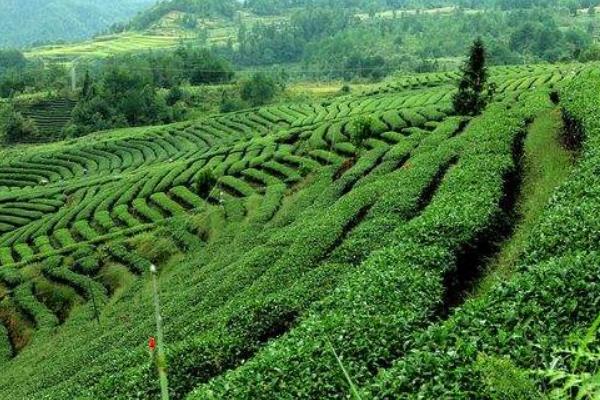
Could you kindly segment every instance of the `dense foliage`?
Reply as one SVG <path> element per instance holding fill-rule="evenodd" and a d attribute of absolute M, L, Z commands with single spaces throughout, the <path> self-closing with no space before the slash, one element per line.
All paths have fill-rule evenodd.
<path fill-rule="evenodd" d="M 242 82 L 240 90 L 241 99 L 253 106 L 258 106 L 263 105 L 271 101 L 275 96 L 280 88 L 275 80 L 263 73 L 256 73 L 251 78 Z"/>
<path fill-rule="evenodd" d="M 424 72 L 459 64 L 455 60 L 463 55 L 474 38 L 480 36 L 488 46 L 490 64 L 508 64 L 539 61 L 557 62 L 579 58 L 588 61 L 595 58 L 593 39 L 598 24 L 585 16 L 574 18 L 565 16 L 555 9 L 496 10 L 490 9 L 483 12 L 464 12 L 460 10 L 442 13 L 404 14 L 400 13 L 383 17 L 359 18 L 352 12 L 345 9 L 310 8 L 293 11 L 288 19 L 275 21 L 261 21 L 239 27 L 237 39 L 239 46 L 220 48 L 224 55 L 239 65 L 262 65 L 299 63 L 318 77 L 352 78 L 356 77 L 377 78 L 398 69 Z M 566 27 L 561 27 L 566 17 L 568 22 Z"/>
<path fill-rule="evenodd" d="M 203 18 L 218 17 L 223 17 L 232 18 L 236 9 L 238 8 L 239 4 L 236 0 L 171 0 L 158 3 L 148 10 L 139 14 L 130 22 L 129 27 L 135 29 L 142 29 L 147 28 L 158 21 L 167 14 L 173 12 L 183 12 L 193 14 Z"/>
<path fill-rule="evenodd" d="M 66 133 L 70 136 L 118 127 L 148 125 L 171 122 L 183 119 L 186 111 L 185 95 L 179 86 L 185 83 L 196 85 L 222 83 L 229 82 L 233 76 L 233 71 L 227 62 L 215 56 L 209 51 L 186 47 L 181 47 L 174 52 L 119 57 L 103 62 L 96 66 L 93 75 L 87 74 L 81 90 L 81 99 L 73 111 L 71 124 Z M 159 92 L 160 88 L 169 90 L 166 94 Z"/>
<path fill-rule="evenodd" d="M 32 140 L 39 136 L 38 130 L 33 121 L 24 117 L 21 113 L 16 110 L 12 104 L 8 103 L 6 104 L 0 104 L 0 143 L 16 143 L 26 138 Z"/>
<path fill-rule="evenodd" d="M 4 98 L 23 93 L 29 93 L 43 91 L 50 91 L 54 90 L 59 91 L 65 88 L 68 83 L 67 71 L 64 66 L 57 64 L 52 64 L 48 66 L 41 62 L 27 60 L 19 50 L 9 49 L 4 50 L 0 49 L 0 98 Z"/>
<path fill-rule="evenodd" d="M 147 125 L 170 122 L 174 120 L 173 112 L 168 108 L 165 99 L 158 95 L 157 89 L 145 73 L 131 70 L 128 66 L 110 63 L 102 74 L 83 95 L 83 97 L 72 112 L 72 124 L 68 129 L 69 136 L 119 127 Z"/>
<path fill-rule="evenodd" d="M 570 9 L 584 9 L 599 4 L 596 0 L 474 0 L 456 0 L 452 1 L 434 0 L 246 0 L 243 5 L 248 9 L 260 15 L 272 15 L 279 14 L 288 9 L 311 7 L 328 7 L 338 9 L 356 9 L 373 13 L 379 11 L 389 9 L 431 9 L 452 6 L 470 8 L 497 8 L 506 10 L 510 9 L 553 8 L 564 7 Z"/>
<path fill-rule="evenodd" d="M 40 63 L 27 61 L 18 51 L 0 51 L 0 97 L 16 97 L 9 100 L 12 116 L 11 121 L 22 121 L 29 127 L 33 123 L 19 114 L 17 102 L 24 102 L 15 96 L 44 90 L 51 98 L 46 100 L 24 100 L 26 109 L 36 109 L 48 119 L 63 123 L 53 124 L 49 131 L 40 132 L 34 129 L 11 129 L 11 133 L 3 138 L 9 143 L 56 139 L 77 136 L 95 131 L 121 127 L 146 125 L 171 122 L 183 119 L 191 100 L 181 86 L 228 83 L 233 77 L 233 70 L 228 62 L 216 56 L 208 50 L 181 46 L 177 50 L 116 57 L 77 66 L 80 75 L 75 94 L 71 90 L 70 71 L 58 64 L 47 67 Z M 78 101 L 74 108 L 68 100 L 66 104 L 57 102 L 61 98 L 73 98 Z M 64 111 L 70 121 L 64 121 L 60 111 Z"/>
<path fill-rule="evenodd" d="M 335 350 L 360 391 L 402 398 L 405 382 L 393 374 L 403 357 L 421 353 L 428 328 L 446 320 L 451 294 L 471 253 L 483 251 L 504 230 L 510 208 L 510 183 L 519 166 L 519 146 L 527 121 L 551 107 L 545 88 L 587 73 L 582 65 L 490 68 L 490 80 L 498 84 L 498 100 L 475 119 L 451 116 L 452 85 L 458 74 L 429 74 L 400 78 L 375 88 L 370 94 L 357 92 L 326 100 L 272 105 L 165 126 L 119 130 L 61 143 L 7 150 L 0 166 L 2 193 L 0 212 L 0 283 L 8 289 L 0 294 L 1 396 L 9 398 L 156 398 L 158 391 L 154 365 L 148 356 L 147 337 L 154 334 L 153 311 L 147 284 L 149 262 L 159 265 L 171 398 L 347 398 L 349 389 L 331 349 Z M 100 83 L 109 94 L 131 78 L 114 65 Z M 426 360 L 413 365 L 429 371 L 418 378 L 439 374 Z M 99 76 L 91 72 L 85 93 L 92 95 Z M 574 285 L 572 293 L 584 293 L 591 285 Z M 518 301 L 513 291 L 507 298 Z M 444 368 L 451 373 L 462 368 Z"/>

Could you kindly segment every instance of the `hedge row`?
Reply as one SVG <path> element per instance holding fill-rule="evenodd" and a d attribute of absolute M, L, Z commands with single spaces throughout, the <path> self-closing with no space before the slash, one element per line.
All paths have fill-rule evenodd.
<path fill-rule="evenodd" d="M 595 100 L 600 89 L 600 75 L 593 73 L 576 79 L 561 91 L 563 112 L 583 128 L 585 136 L 582 155 L 575 172 L 556 192 L 541 218 L 541 222 L 529 237 L 519 273 L 508 282 L 498 284 L 486 297 L 468 302 L 448 321 L 415 338 L 417 351 L 398 363 L 368 390 L 381 398 L 403 396 L 410 392 L 415 397 L 466 397 L 489 398 L 499 391 L 497 387 L 481 385 L 484 372 L 475 367 L 478 355 L 482 354 L 510 361 L 514 369 L 534 370 L 547 368 L 553 359 L 558 361 L 554 368 L 567 370 L 556 356 L 555 349 L 566 345 L 570 338 L 577 333 L 583 334 L 597 317 L 600 256 L 596 250 L 599 241 L 598 210 L 600 206 L 600 182 L 598 172 L 600 161 L 600 108 Z M 538 388 L 544 388 L 547 382 L 537 380 Z M 504 371 L 508 377 L 513 371 Z"/>
<path fill-rule="evenodd" d="M 58 318 L 44 305 L 38 300 L 36 298 L 33 291 L 33 282 L 29 281 L 17 286 L 13 291 L 13 298 L 16 305 L 27 315 L 33 320 L 37 329 L 51 329 L 59 324 Z"/>
<path fill-rule="evenodd" d="M 451 147 L 460 153 L 460 161 L 447 174 L 431 203 L 419 216 L 390 233 L 392 244 L 370 255 L 357 271 L 349 275 L 336 292 L 314 308 L 306 318 L 284 338 L 273 342 L 244 365 L 199 388 L 190 399 L 221 398 L 346 398 L 348 390 L 327 344 L 331 341 L 356 383 L 364 384 L 374 377 L 377 371 L 409 350 L 406 339 L 413 333 L 427 326 L 442 304 L 444 297 L 444 277 L 455 272 L 455 261 L 463 246 L 473 245 L 491 228 L 496 225 L 503 211 L 498 207 L 503 196 L 504 179 L 514 169 L 513 146 L 518 141 L 526 120 L 547 104 L 537 96 L 516 110 L 508 112 L 504 104 L 492 105 L 482 117 L 475 120 Z M 291 273 L 290 279 L 302 272 L 285 270 L 286 274 Z M 281 278 L 268 275 L 264 277 L 281 283 Z M 456 204 L 462 204 L 457 211 Z"/>
<path fill-rule="evenodd" d="M 124 245 L 120 244 L 112 244 L 106 247 L 107 250 L 110 255 L 119 261 L 124 263 L 133 272 L 140 275 L 150 271 L 150 262 L 144 258 L 133 252 L 128 250 Z"/>

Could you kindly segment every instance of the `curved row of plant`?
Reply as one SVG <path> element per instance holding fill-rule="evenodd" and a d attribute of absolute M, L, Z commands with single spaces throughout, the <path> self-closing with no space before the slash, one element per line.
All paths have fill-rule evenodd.
<path fill-rule="evenodd" d="M 562 104 L 565 114 L 578 123 L 585 133 L 581 159 L 575 172 L 553 197 L 539 224 L 529 238 L 518 272 L 510 281 L 498 284 L 483 297 L 470 300 L 457 310 L 451 318 L 422 332 L 412 332 L 404 338 L 412 350 L 367 386 L 363 394 L 368 398 L 478 398 L 482 399 L 505 398 L 540 398 L 540 389 L 553 387 L 546 374 L 529 374 L 525 371 L 552 369 L 559 385 L 569 377 L 569 389 L 561 393 L 559 398 L 590 395 L 577 386 L 586 380 L 585 375 L 570 376 L 572 365 L 557 353 L 557 348 L 566 347 L 571 337 L 583 336 L 598 314 L 597 302 L 600 295 L 600 256 L 597 245 L 600 241 L 600 222 L 598 218 L 600 207 L 600 108 L 596 100 L 600 85 L 600 74 L 578 78 L 562 90 Z M 593 368 L 581 351 L 578 356 L 580 369 Z M 595 328 L 588 334 L 593 338 L 596 334 Z"/>
<path fill-rule="evenodd" d="M 517 367 L 531 369 L 548 368 L 554 356 L 554 347 L 562 346 L 569 335 L 587 328 L 597 314 L 596 306 L 599 265 L 597 246 L 600 229 L 597 218 L 600 201 L 600 182 L 597 171 L 600 164 L 600 142 L 599 107 L 593 102 L 600 84 L 597 76 L 590 78 L 582 78 L 565 88 L 562 94 L 564 111 L 585 133 L 583 156 L 576 173 L 554 196 L 540 224 L 530 238 L 520 272 L 512 281 L 499 285 L 484 298 L 470 301 L 447 322 L 433 327 L 424 333 L 414 334 L 409 340 L 416 342 L 416 350 L 380 376 L 376 383 L 369 388 L 369 394 L 376 398 L 394 398 L 412 395 L 416 398 L 492 398 L 507 390 L 527 398 L 536 398 L 534 386 Z M 554 365 L 559 370 L 567 365 Z M 511 387 L 502 383 L 513 382 Z"/>
<path fill-rule="evenodd" d="M 549 104 L 540 93 L 517 105 L 494 104 L 480 117 L 472 121 L 463 134 L 454 140 L 443 142 L 430 157 L 446 152 L 458 157 L 458 162 L 439 178 L 439 188 L 430 187 L 432 199 L 423 205 L 423 210 L 381 236 L 382 249 L 374 252 L 352 273 L 345 278 L 335 292 L 313 307 L 297 326 L 282 338 L 273 342 L 242 366 L 198 388 L 189 399 L 223 398 L 250 399 L 269 398 L 346 398 L 350 389 L 332 351 L 334 347 L 355 384 L 366 385 L 396 358 L 411 352 L 411 335 L 427 328 L 443 311 L 446 292 L 445 281 L 457 274 L 457 259 L 491 239 L 490 235 L 502 226 L 504 211 L 501 206 L 505 195 L 505 184 L 516 168 L 513 151 L 523 136 L 525 122 Z"/>

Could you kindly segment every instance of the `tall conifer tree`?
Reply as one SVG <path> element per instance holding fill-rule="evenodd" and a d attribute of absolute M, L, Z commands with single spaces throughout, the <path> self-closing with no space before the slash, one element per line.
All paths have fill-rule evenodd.
<path fill-rule="evenodd" d="M 457 114 L 464 115 L 477 115 L 485 108 L 488 98 L 488 93 L 484 93 L 488 76 L 486 65 L 486 51 L 482 40 L 479 37 L 473 44 L 470 50 L 470 55 L 462 70 L 463 74 L 458 86 L 458 92 L 454 95 L 453 102 L 454 109 Z"/>

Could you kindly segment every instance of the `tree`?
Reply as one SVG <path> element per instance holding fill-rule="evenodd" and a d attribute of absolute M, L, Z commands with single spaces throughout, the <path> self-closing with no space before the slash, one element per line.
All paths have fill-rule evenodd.
<path fill-rule="evenodd" d="M 197 49 L 190 47 L 180 47 L 174 54 L 182 60 L 182 66 L 188 75 L 189 81 L 194 85 L 222 83 L 228 82 L 232 79 L 234 74 L 231 65 L 225 60 L 216 56 L 209 49 Z"/>
<path fill-rule="evenodd" d="M 364 141 L 375 135 L 373 126 L 374 122 L 372 117 L 366 117 L 362 116 L 353 120 L 350 127 L 350 140 L 353 145 L 358 148 L 362 146 Z"/>
<path fill-rule="evenodd" d="M 93 96 L 93 88 L 91 78 L 88 70 L 86 70 L 85 76 L 83 84 L 82 93 L 83 98 L 89 99 L 89 98 Z"/>
<path fill-rule="evenodd" d="M 579 4 L 575 1 L 570 1 L 567 5 L 567 7 L 571 16 L 576 17 L 578 13 Z"/>
<path fill-rule="evenodd" d="M 469 58 L 465 63 L 462 70 L 463 76 L 458 85 L 458 92 L 454 95 L 453 102 L 454 109 L 457 114 L 464 115 L 476 115 L 480 113 L 486 105 L 489 97 L 484 91 L 486 88 L 487 75 L 486 60 L 486 51 L 482 40 L 478 38 L 472 45 Z"/>
<path fill-rule="evenodd" d="M 252 78 L 243 82 L 240 89 L 241 98 L 253 106 L 258 106 L 263 105 L 269 102 L 274 98 L 278 91 L 277 83 L 272 78 L 261 72 L 253 74 Z"/>
<path fill-rule="evenodd" d="M 20 69 L 26 67 L 27 61 L 22 52 L 18 50 L 12 49 L 0 49 L 0 72 L 12 68 Z"/>
<path fill-rule="evenodd" d="M 35 140 L 39 134 L 37 127 L 32 120 L 24 117 L 21 113 L 16 110 L 12 104 L 8 103 L 0 108 L 0 135 L 4 143 L 10 144 Z"/>
<path fill-rule="evenodd" d="M 172 106 L 181 101 L 185 99 L 185 94 L 183 90 L 182 90 L 180 86 L 175 86 L 170 89 L 166 95 L 165 100 L 168 106 Z"/>
<path fill-rule="evenodd" d="M 597 61 L 600 60 L 600 45 L 594 44 L 584 50 L 580 55 L 579 60 L 583 62 Z"/>
<path fill-rule="evenodd" d="M 228 91 L 224 90 L 221 95 L 220 108 L 220 113 L 225 113 L 237 111 L 243 109 L 245 106 L 244 102 L 237 96 L 234 95 Z"/>

